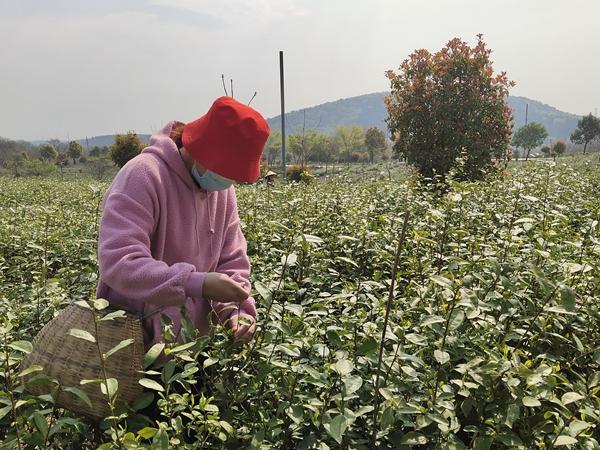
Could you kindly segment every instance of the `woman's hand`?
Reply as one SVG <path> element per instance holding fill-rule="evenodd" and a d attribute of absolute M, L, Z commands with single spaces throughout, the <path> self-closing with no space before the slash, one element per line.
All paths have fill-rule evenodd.
<path fill-rule="evenodd" d="M 238 314 L 235 310 L 229 320 L 229 326 L 233 333 L 234 344 L 241 345 L 248 343 L 253 337 L 256 327 L 256 321 L 253 316 L 243 313 Z"/>
<path fill-rule="evenodd" d="M 250 293 L 241 285 L 225 274 L 214 272 L 208 272 L 205 277 L 202 289 L 202 294 L 204 298 L 222 302 L 231 302 L 240 303 L 247 299 Z"/>

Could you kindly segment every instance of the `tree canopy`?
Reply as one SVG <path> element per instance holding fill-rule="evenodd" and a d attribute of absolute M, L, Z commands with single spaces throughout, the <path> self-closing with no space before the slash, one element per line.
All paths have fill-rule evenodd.
<path fill-rule="evenodd" d="M 144 146 L 144 144 L 139 138 L 135 132 L 130 131 L 125 134 L 118 134 L 115 136 L 115 140 L 113 144 L 110 148 L 110 156 L 114 163 L 120 168 L 124 166 L 128 161 L 138 155 Z"/>
<path fill-rule="evenodd" d="M 380 129 L 376 127 L 369 127 L 365 132 L 365 146 L 368 152 L 369 156 L 369 162 L 373 164 L 375 157 L 383 154 L 386 148 L 386 142 L 385 133 Z"/>
<path fill-rule="evenodd" d="M 83 149 L 82 145 L 75 141 L 72 141 L 68 143 L 67 154 L 73 161 L 73 164 L 75 164 L 77 159 L 78 159 L 82 156 L 83 150 Z"/>
<path fill-rule="evenodd" d="M 600 118 L 597 118 L 591 114 L 583 117 L 578 121 L 577 127 L 570 137 L 571 141 L 575 143 L 584 145 L 583 153 L 585 153 L 588 145 L 591 141 L 597 138 L 600 138 Z"/>
<path fill-rule="evenodd" d="M 384 99 L 388 113 L 387 123 L 394 142 L 393 147 L 396 154 L 403 156 L 425 176 L 430 177 L 436 174 L 445 176 L 460 155 L 464 161 L 462 177 L 470 179 L 482 178 L 488 169 L 492 169 L 494 159 L 507 160 L 510 153 L 509 143 L 512 130 L 512 113 L 506 102 L 509 87 L 513 85 L 505 73 L 494 74 L 490 57 L 491 50 L 487 49 L 480 34 L 474 48 L 458 38 L 453 39 L 442 49 L 434 54 L 424 49 L 416 50 L 400 65 L 398 73 L 390 70 L 385 73 L 391 84 L 391 94 Z"/>
<path fill-rule="evenodd" d="M 56 149 L 52 144 L 46 143 L 47 144 L 42 144 L 39 148 L 40 155 L 43 159 L 48 160 L 55 160 L 58 155 L 58 151 Z"/>
<path fill-rule="evenodd" d="M 530 154 L 531 150 L 541 145 L 548 136 L 547 132 L 544 126 L 535 122 L 530 123 L 518 129 L 513 138 L 513 144 L 515 147 L 522 148 L 526 151 L 525 159 L 527 160 Z"/>
<path fill-rule="evenodd" d="M 567 147 L 565 142 L 560 140 L 553 144 L 551 150 L 551 154 L 554 156 L 559 156 L 565 153 Z"/>

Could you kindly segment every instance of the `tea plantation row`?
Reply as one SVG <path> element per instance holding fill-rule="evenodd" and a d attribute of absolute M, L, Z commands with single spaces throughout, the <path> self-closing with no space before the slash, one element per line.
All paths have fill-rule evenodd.
<path fill-rule="evenodd" d="M 211 337 L 198 337 L 188 328 L 186 345 L 167 345 L 173 360 L 148 372 L 163 415 L 152 420 L 132 411 L 117 411 L 117 415 L 97 425 L 53 405 L 52 397 L 27 395 L 17 369 L 36 332 L 72 299 L 93 296 L 97 279 L 96 237 L 101 197 L 107 185 L 93 182 L 0 178 L 0 362 L 3 385 L 0 392 L 0 448 L 290 448 L 311 449 L 438 448 L 442 449 L 559 448 L 600 449 L 600 168 L 597 156 L 561 163 L 538 161 L 518 166 L 481 184 L 452 182 L 444 195 L 424 188 L 414 179 L 355 181 L 343 174 L 307 185 L 279 185 L 272 189 L 248 186 L 238 188 L 239 210 L 251 260 L 254 292 L 259 308 L 259 326 L 252 345 L 235 349 L 225 331 L 217 328 Z M 134 406 L 139 410 L 149 403 L 151 394 L 145 394 Z M 406 239 L 399 243 L 406 218 Z"/>

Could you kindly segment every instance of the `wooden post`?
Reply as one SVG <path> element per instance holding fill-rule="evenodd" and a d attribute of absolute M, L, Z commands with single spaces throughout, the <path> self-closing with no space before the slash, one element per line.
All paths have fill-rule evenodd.
<path fill-rule="evenodd" d="M 280 83 L 281 105 L 281 150 L 282 179 L 285 180 L 286 178 L 286 163 L 285 140 L 286 137 L 285 132 L 285 112 L 284 89 L 284 80 L 283 57 L 283 51 L 279 51 L 280 73 Z"/>

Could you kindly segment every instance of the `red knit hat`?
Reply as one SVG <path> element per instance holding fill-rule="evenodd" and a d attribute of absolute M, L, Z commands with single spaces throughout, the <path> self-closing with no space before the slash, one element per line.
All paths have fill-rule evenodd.
<path fill-rule="evenodd" d="M 223 96 L 215 100 L 208 112 L 198 119 L 185 125 L 182 134 L 182 143 L 193 159 L 208 169 L 223 177 L 240 182 L 253 182 L 257 180 L 260 174 L 260 158 L 270 130 L 266 120 L 254 109 L 237 101 L 230 97 Z"/>

